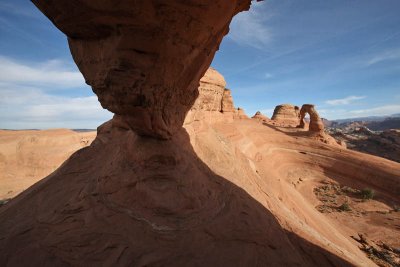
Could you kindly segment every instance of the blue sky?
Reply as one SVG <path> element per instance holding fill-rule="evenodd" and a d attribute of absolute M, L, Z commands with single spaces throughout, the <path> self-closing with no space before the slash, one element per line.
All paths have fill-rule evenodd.
<path fill-rule="evenodd" d="M 231 89 L 234 97 L 235 105 L 244 108 L 249 116 L 260 110 L 270 117 L 274 106 L 284 103 L 297 104 L 314 103 L 322 116 L 331 119 L 400 113 L 400 0 L 340 0 L 333 1 L 289 0 L 267 0 L 253 5 L 251 11 L 242 13 L 234 18 L 229 35 L 224 39 L 212 65 L 225 76 L 227 87 Z M 0 128 L 22 129 L 27 128 L 93 128 L 112 117 L 111 113 L 102 109 L 91 89 L 85 83 L 72 60 L 65 37 L 28 0 L 0 0 Z"/>

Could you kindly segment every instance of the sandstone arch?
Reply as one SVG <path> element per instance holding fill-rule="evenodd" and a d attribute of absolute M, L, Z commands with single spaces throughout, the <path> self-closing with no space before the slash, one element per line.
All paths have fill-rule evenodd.
<path fill-rule="evenodd" d="M 317 111 L 316 110 L 314 105 L 310 104 L 304 104 L 300 110 L 300 124 L 297 126 L 300 128 L 305 128 L 305 117 L 307 113 L 310 115 L 309 130 L 310 132 L 321 133 L 324 131 L 324 126 L 322 121 Z"/>
<path fill-rule="evenodd" d="M 251 0 L 233 0 L 177 1 L 161 1 L 155 0 L 141 1 L 123 0 L 119 1 L 65 0 L 50 1 L 42 0 L 32 0 L 35 5 L 63 32 L 67 35 L 70 49 L 74 59 L 85 79 L 87 84 L 91 86 L 103 107 L 116 114 L 116 120 L 119 126 L 129 128 L 142 135 L 165 139 L 170 138 L 182 125 L 186 114 L 192 106 L 198 95 L 199 80 L 207 70 L 222 39 L 228 32 L 231 18 L 241 11 L 249 9 Z"/>

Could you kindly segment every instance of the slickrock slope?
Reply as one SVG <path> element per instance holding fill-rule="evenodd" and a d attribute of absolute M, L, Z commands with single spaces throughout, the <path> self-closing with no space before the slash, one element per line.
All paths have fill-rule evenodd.
<path fill-rule="evenodd" d="M 245 112 L 244 109 L 243 109 L 239 107 L 236 112 L 236 116 L 235 117 L 239 119 L 249 119 L 249 118 Z"/>
<path fill-rule="evenodd" d="M 271 119 L 283 124 L 292 126 L 296 126 L 300 123 L 299 116 L 299 108 L 300 107 L 289 104 L 282 104 L 275 107 L 272 118 Z"/>
<path fill-rule="evenodd" d="M 51 173 L 57 168 L 73 153 L 78 150 L 91 144 L 96 135 L 96 132 L 76 132 L 65 129 L 56 129 L 58 130 L 35 131 L 36 130 L 22 131 L 18 131 L 0 130 L 0 200 L 13 197 L 33 184 Z"/>
<path fill-rule="evenodd" d="M 270 120 L 270 119 L 259 111 L 258 110 L 252 118 L 253 119 L 257 120 L 261 122 L 265 122 Z"/>

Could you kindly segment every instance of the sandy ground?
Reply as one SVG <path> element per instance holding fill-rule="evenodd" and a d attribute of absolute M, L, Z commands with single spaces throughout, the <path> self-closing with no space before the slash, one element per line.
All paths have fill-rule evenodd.
<path fill-rule="evenodd" d="M 96 136 L 96 132 L 77 132 L 65 129 L 55 129 L 53 130 L 43 130 L 39 131 L 35 130 L 18 131 L 4 130 L 0 130 L 0 199 L 12 198 L 39 180 L 47 176 L 59 167 L 71 154 L 80 149 L 89 145 Z"/>

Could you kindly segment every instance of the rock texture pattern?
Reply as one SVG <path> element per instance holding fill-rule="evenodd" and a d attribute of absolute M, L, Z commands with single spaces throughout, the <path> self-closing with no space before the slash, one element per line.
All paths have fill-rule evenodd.
<path fill-rule="evenodd" d="M 236 113 L 236 108 L 235 110 L 233 99 L 231 93 L 232 92 L 228 89 L 225 89 L 224 92 L 222 102 L 222 112 L 227 113 L 229 112 Z"/>
<path fill-rule="evenodd" d="M 310 132 L 317 133 L 323 133 L 324 131 L 324 125 L 317 111 L 316 110 L 314 105 L 310 104 L 304 104 L 301 109 L 300 112 L 300 121 L 299 128 L 305 128 L 306 123 L 305 122 L 305 117 L 307 113 L 310 115 L 309 130 Z"/>
<path fill-rule="evenodd" d="M 300 107 L 289 104 L 282 104 L 275 107 L 272 118 L 271 119 L 281 123 L 285 123 L 293 125 L 298 125 L 299 123 L 299 108 Z"/>
<path fill-rule="evenodd" d="M 226 84 L 226 82 L 224 78 L 219 72 L 212 68 L 209 68 L 206 72 L 204 76 L 200 80 L 200 84 L 198 88 L 199 95 L 191 109 L 194 110 L 213 111 L 222 112 L 222 101 Z"/>
<path fill-rule="evenodd" d="M 145 1 L 123 0 L 116 3 L 112 1 L 72 0 L 32 0 L 35 5 L 63 32 L 67 35 L 70 48 L 74 59 L 86 81 L 97 95 L 102 106 L 116 115 L 119 126 L 125 125 L 140 134 L 165 139 L 170 138 L 173 133 L 181 127 L 187 112 L 192 106 L 198 95 L 199 80 L 207 70 L 222 39 L 228 33 L 230 20 L 236 13 L 249 9 L 251 0 L 206 0 L 199 3 L 195 1 L 163 1 L 153 0 Z"/>

